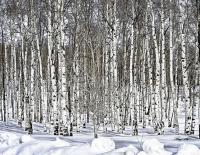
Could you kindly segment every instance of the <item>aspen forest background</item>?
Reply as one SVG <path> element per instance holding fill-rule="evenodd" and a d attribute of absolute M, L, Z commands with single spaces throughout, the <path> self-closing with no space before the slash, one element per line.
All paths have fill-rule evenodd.
<path fill-rule="evenodd" d="M 0 0 L 0 120 L 6 122 L 14 120 L 31 135 L 33 131 L 32 126 L 33 122 L 40 122 L 49 134 L 71 136 L 76 132 L 80 132 L 80 128 L 85 128 L 88 124 L 92 124 L 94 137 L 98 137 L 98 130 L 101 126 L 104 132 L 113 131 L 123 133 L 127 126 L 131 126 L 131 135 L 139 135 L 138 126 L 151 126 L 156 134 L 165 134 L 163 127 L 170 127 L 175 128 L 176 134 L 182 133 L 190 135 L 195 133 L 195 127 L 200 126 L 200 54 L 199 50 L 200 40 L 200 0 L 195 0 Z M 184 114 L 184 130 L 180 130 L 179 116 Z"/>

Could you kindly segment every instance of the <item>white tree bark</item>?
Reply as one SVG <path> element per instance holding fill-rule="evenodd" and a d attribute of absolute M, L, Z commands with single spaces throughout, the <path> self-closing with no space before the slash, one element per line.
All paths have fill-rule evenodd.
<path fill-rule="evenodd" d="M 174 117 L 173 126 L 175 129 L 176 134 L 180 133 L 179 132 L 179 131 L 178 114 L 177 109 L 178 104 L 176 100 L 176 91 L 177 87 L 178 86 L 174 85 L 174 79 L 173 68 L 174 64 L 173 62 L 174 58 L 173 60 L 174 55 L 173 48 L 173 18 L 172 9 L 170 6 L 170 11 L 169 26 L 169 42 L 170 58 L 170 72 L 169 70 L 170 76 L 170 83 L 171 93 L 171 97 L 170 101 L 173 105 L 173 111 Z M 168 125 L 170 125 L 170 116 L 168 116 Z M 171 7 L 172 5 L 172 0 L 170 0 L 170 5 Z M 166 110 L 167 112 L 167 109 Z"/>
<path fill-rule="evenodd" d="M 23 79 L 24 77 L 23 76 L 24 66 L 22 66 L 24 62 L 23 61 L 23 56 L 22 58 L 23 54 L 22 53 L 24 52 L 23 43 L 23 35 L 21 35 L 21 48 L 20 55 L 20 59 L 19 63 L 20 61 L 19 67 L 20 65 L 20 70 L 19 75 L 20 73 L 19 78 L 19 82 L 18 80 L 19 84 L 19 88 L 17 96 L 18 95 L 19 102 L 18 107 L 18 125 L 22 126 L 20 125 L 22 125 L 23 112 L 23 108 L 22 108 L 24 103 L 23 96 L 24 93 L 21 91 L 25 90 L 23 88 L 24 79 Z"/>
<path fill-rule="evenodd" d="M 66 60 L 65 56 L 66 54 L 65 50 L 61 50 L 62 53 L 60 53 L 60 61 L 61 73 L 62 77 L 61 75 L 62 83 L 61 81 L 62 91 L 61 99 L 62 111 L 62 118 L 65 131 L 63 131 L 64 133 L 62 134 L 66 135 L 70 134 L 66 132 L 68 132 L 67 127 L 69 127 L 69 114 L 67 112 L 67 108 L 66 110 L 67 104 L 66 105 L 67 101 L 67 89 L 66 72 L 66 65 L 65 67 L 66 63 L 65 60 Z M 61 44 L 61 48 L 64 47 L 64 34 L 63 29 L 64 31 L 64 26 L 63 21 L 64 23 L 63 10 L 64 4 L 63 0 L 59 3 L 61 3 L 61 17 L 60 32 Z"/>
<path fill-rule="evenodd" d="M 181 59 L 182 67 L 183 81 L 184 93 L 185 111 L 185 132 L 186 134 L 190 134 L 191 133 L 192 115 L 191 117 L 192 109 L 190 103 L 189 83 L 188 78 L 187 61 L 186 44 L 186 36 L 184 30 L 184 22 L 186 18 L 184 13 L 183 10 L 181 3 L 182 4 L 179 0 L 180 18 L 180 34 L 181 48 L 182 52 Z"/>
<path fill-rule="evenodd" d="M 18 86 L 17 71 L 16 57 L 16 53 L 15 44 L 13 47 L 12 57 L 13 65 L 12 69 L 13 67 L 13 94 L 12 92 L 14 102 L 13 103 L 14 105 L 13 106 L 14 110 L 13 108 L 14 114 L 14 119 L 17 119 L 18 117 L 18 100 L 19 102 L 18 95 L 19 97 L 18 93 L 19 94 L 18 90 Z"/>
<path fill-rule="evenodd" d="M 7 46 L 5 42 L 4 45 L 4 50 L 5 54 L 4 52 L 5 56 L 4 58 L 5 60 L 4 59 L 5 65 L 5 74 L 4 89 L 5 89 L 4 94 L 4 98 L 5 96 L 4 101 L 4 105 L 5 103 L 4 108 L 4 116 L 5 114 L 4 118 L 5 116 L 4 122 L 5 120 L 6 124 L 9 118 L 9 110 L 8 97 L 9 97 L 8 95 L 9 91 L 8 93 L 9 88 L 8 85 L 9 87 L 8 76 L 8 61 L 7 50 Z"/>
<path fill-rule="evenodd" d="M 136 76 L 136 61 L 137 61 L 136 57 L 137 57 L 134 45 L 134 32 L 134 23 L 132 23 L 131 28 L 131 46 L 130 63 L 130 94 L 130 103 L 131 115 L 131 119 L 132 133 L 133 135 L 137 135 L 138 131 L 137 126 L 137 95 L 140 95 L 138 94 L 137 93 Z M 133 0 L 132 3 L 132 12 L 133 20 L 135 17 L 135 1 Z M 134 61 L 134 70 L 133 67 L 133 59 Z"/>
<path fill-rule="evenodd" d="M 113 101 L 114 103 L 114 109 L 117 109 L 116 114 L 114 114 L 117 120 L 116 124 L 117 126 L 117 130 L 119 131 L 120 118 L 119 117 L 119 109 L 118 92 L 118 79 L 117 62 L 117 26 L 116 9 L 116 0 L 113 0 L 113 11 L 112 9 L 113 13 L 112 17 L 113 23 L 112 40 L 113 40 L 112 44 L 112 48 L 111 53 L 113 59 L 112 61 L 113 69 L 112 74 L 113 72 L 113 83 L 114 89 L 113 87 L 114 95 Z"/>
<path fill-rule="evenodd" d="M 160 102 L 160 87 L 159 89 L 160 81 L 160 65 L 159 60 L 160 58 L 158 48 L 156 35 L 155 30 L 155 18 L 153 13 L 152 15 L 152 34 L 155 48 L 156 60 L 156 80 L 155 91 L 156 97 L 155 95 L 156 99 L 155 97 L 156 104 L 155 102 L 156 106 L 156 119 L 159 120 L 160 118 L 160 113 L 159 108 L 160 104 L 159 100 Z"/>
<path fill-rule="evenodd" d="M 57 91 L 56 74 L 56 67 L 55 69 L 56 61 L 56 53 L 55 48 L 53 51 L 52 44 L 52 35 L 51 12 L 51 1 L 49 0 L 48 3 L 49 7 L 47 20 L 48 22 L 48 40 L 48 61 L 50 68 L 50 78 L 52 91 L 51 96 L 52 94 L 52 102 L 53 110 L 52 108 L 53 114 L 51 116 L 51 133 L 54 134 L 58 134 L 58 108 Z M 55 18 L 58 16 L 57 14 Z M 57 5 L 56 3 L 55 5 Z M 55 30 L 55 27 L 54 28 Z"/>
<path fill-rule="evenodd" d="M 185 110 L 185 133 L 186 133 L 190 134 L 191 130 L 191 122 L 192 124 L 191 115 L 190 98 L 189 87 L 188 74 L 187 69 L 186 56 L 185 39 L 185 34 L 182 33 L 181 35 L 181 39 L 182 53 L 182 65 L 183 79 L 184 91 L 185 95 L 184 93 Z"/>
<path fill-rule="evenodd" d="M 51 13 L 51 9 L 52 5 L 51 4 L 51 0 L 48 0 L 47 2 L 48 6 L 47 11 L 47 43 L 48 57 L 48 61 L 47 68 L 48 72 L 47 75 L 48 73 L 48 78 L 47 78 L 49 82 L 48 85 L 49 85 L 47 89 L 48 90 L 52 88 L 51 75 L 52 58 L 52 26 L 51 19 L 52 17 Z M 44 113 L 46 113 L 46 118 L 47 121 L 48 119 L 48 117 L 51 122 L 51 128 L 50 132 L 53 133 L 53 127 L 54 129 L 53 124 L 54 124 L 53 121 L 53 110 L 52 106 L 50 105 L 53 105 L 53 101 L 51 104 L 47 104 L 47 108 L 48 106 L 49 105 L 51 106 L 51 108 L 49 108 L 50 115 L 44 111 Z M 52 100 L 52 92 L 53 91 L 49 92 L 50 97 Z M 48 109 L 47 110 L 48 112 Z M 45 115 L 44 116 L 45 118 Z"/>
<path fill-rule="evenodd" d="M 35 60 L 36 62 L 35 57 L 36 55 L 34 47 L 34 41 L 30 41 L 31 47 L 30 46 L 31 54 L 31 73 L 30 77 L 31 82 L 30 89 L 30 116 L 31 121 L 34 121 L 35 117 L 35 102 L 34 97 L 35 93 L 34 95 L 35 89 L 35 69 L 36 67 Z M 31 11 L 29 19 L 30 21 L 30 33 L 35 32 L 34 21 L 33 16 L 34 12 L 33 7 L 33 0 L 31 0 L 30 5 L 31 5 L 30 8 L 30 13 Z M 32 38 L 33 40 L 35 39 L 33 38 Z"/>
<path fill-rule="evenodd" d="M 105 44 L 104 48 L 105 46 L 104 63 L 105 69 L 104 73 L 105 77 L 104 81 L 105 91 L 104 107 L 107 112 L 105 113 L 104 122 L 104 132 L 107 132 L 108 123 L 109 115 L 109 99 L 110 95 L 109 97 L 109 63 L 110 65 L 109 60 L 109 47 L 108 43 L 109 39 L 109 27 L 107 21 L 110 21 L 109 20 L 109 5 L 108 0 L 106 2 L 106 16 L 107 22 L 106 20 L 105 23 L 105 28 L 106 26 L 105 35 Z"/>
<path fill-rule="evenodd" d="M 161 121 L 163 121 L 164 108 L 166 103 L 166 96 L 167 98 L 166 93 L 166 74 L 165 63 L 166 59 L 165 54 L 165 39 L 164 30 L 165 26 L 164 19 L 164 9 L 163 0 L 161 0 L 161 47 L 162 59 L 162 63 L 161 68 L 162 68 L 161 72 L 162 74 L 161 79 L 162 79 L 161 83 L 162 81 L 161 90 L 161 111 L 160 109 L 161 115 Z"/>
<path fill-rule="evenodd" d="M 161 122 L 161 111 L 160 94 L 160 83 L 161 85 L 160 76 L 160 55 L 158 47 L 156 32 L 155 25 L 155 14 L 154 14 L 152 1 L 150 1 L 151 17 L 152 30 L 152 34 L 154 45 L 155 56 L 156 62 L 156 75 L 154 76 L 156 76 L 155 80 L 156 78 L 155 87 L 155 114 L 153 119 L 155 131 L 158 131 L 160 135 L 162 129 L 160 129 L 158 128 L 158 124 L 162 123 Z"/>

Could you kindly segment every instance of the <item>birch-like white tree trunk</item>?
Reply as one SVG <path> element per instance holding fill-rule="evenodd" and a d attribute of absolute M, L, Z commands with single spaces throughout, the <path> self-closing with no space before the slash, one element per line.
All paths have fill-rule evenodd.
<path fill-rule="evenodd" d="M 17 66 L 16 57 L 16 53 L 15 44 L 13 47 L 12 58 L 13 64 L 12 62 L 13 68 L 12 66 L 13 72 L 13 86 L 12 84 L 13 88 L 13 94 L 12 92 L 13 100 L 13 107 L 14 115 L 13 117 L 16 121 L 18 117 L 18 104 L 19 98 L 17 97 L 19 97 L 18 93 L 19 95 L 18 89 L 19 91 L 18 86 L 17 71 Z"/>
<path fill-rule="evenodd" d="M 174 117 L 173 126 L 175 129 L 176 134 L 180 133 L 179 132 L 178 115 L 177 111 L 178 105 L 176 99 L 176 90 L 177 88 L 175 84 L 174 86 L 174 75 L 173 68 L 174 64 L 173 62 L 174 58 L 173 45 L 173 20 L 172 7 L 170 7 L 170 12 L 169 10 L 170 15 L 169 22 L 169 46 L 170 54 L 169 52 L 170 56 L 170 66 L 169 70 L 170 78 L 170 84 L 171 96 L 170 101 L 173 105 L 173 111 Z M 171 123 L 170 120 L 170 116 L 168 116 L 168 127 Z M 172 0 L 170 0 L 170 6 L 172 6 Z M 166 110 L 167 112 L 167 109 Z"/>
<path fill-rule="evenodd" d="M 185 133 L 190 134 L 191 130 L 191 122 L 192 124 L 191 115 L 190 98 L 189 88 L 188 73 L 187 71 L 186 56 L 185 39 L 185 34 L 182 33 L 181 35 L 181 39 L 182 53 L 182 65 L 183 79 L 184 93 L 185 97 L 184 95 L 185 109 Z"/>
<path fill-rule="evenodd" d="M 189 82 L 188 76 L 187 63 L 186 43 L 186 35 L 184 29 L 184 23 L 186 19 L 184 12 L 183 13 L 184 9 L 183 10 L 182 5 L 179 5 L 180 17 L 180 33 L 181 49 L 182 53 L 181 58 L 182 67 L 183 81 L 184 95 L 185 113 L 185 132 L 186 134 L 190 134 L 191 132 L 192 117 L 191 115 L 192 109 L 190 103 L 191 105 L 190 101 Z M 179 0 L 179 4 L 183 4 L 180 2 Z"/>
<path fill-rule="evenodd" d="M 136 57 L 137 57 L 134 44 L 135 38 L 134 23 L 132 23 L 131 28 L 131 46 L 130 63 L 130 68 L 129 66 L 130 72 L 130 103 L 131 115 L 131 119 L 132 133 L 133 135 L 137 135 L 138 134 L 137 117 L 137 99 L 136 101 L 137 96 L 136 91 L 137 91 L 136 84 Z M 133 20 L 135 17 L 135 1 L 133 0 L 132 3 L 132 14 Z M 133 67 L 133 59 L 134 61 L 134 70 Z"/>
<path fill-rule="evenodd" d="M 105 43 L 104 48 L 105 46 L 104 62 L 105 69 L 104 73 L 105 77 L 104 81 L 105 93 L 104 102 L 105 102 L 104 104 L 106 112 L 105 114 L 104 121 L 104 132 L 107 132 L 108 124 L 109 114 L 110 116 L 109 107 L 110 103 L 109 102 L 109 97 L 110 99 L 109 92 L 109 63 L 110 65 L 109 60 L 109 47 L 108 43 L 109 39 L 108 36 L 109 38 L 109 26 L 107 21 L 109 21 L 109 5 L 108 0 L 106 2 L 106 7 L 105 5 L 106 11 L 105 16 L 107 17 L 104 17 L 108 20 L 105 21 L 105 29 L 106 27 L 105 34 Z"/>
<path fill-rule="evenodd" d="M 197 45 L 198 59 L 198 70 L 197 74 L 198 72 L 198 77 L 199 81 L 196 82 L 199 82 L 200 85 L 200 2 L 198 0 L 196 1 L 197 11 L 197 18 L 198 16 L 197 27 L 198 34 L 197 37 Z M 199 127 L 199 139 L 200 137 L 200 86 L 199 88 L 199 97 L 198 112 L 198 122 L 199 124 L 198 123 Z"/>
<path fill-rule="evenodd" d="M 30 83 L 30 112 L 29 110 L 30 114 L 30 121 L 34 121 L 35 117 L 35 103 L 36 103 L 34 99 L 35 95 L 34 93 L 35 91 L 35 69 L 36 67 L 35 60 L 36 62 L 35 57 L 36 55 L 34 47 L 34 38 L 33 35 L 30 41 L 30 45 L 31 57 L 31 66 L 30 81 L 31 85 Z M 30 32 L 30 33 L 35 32 L 34 21 L 33 17 L 34 13 L 33 6 L 33 0 L 31 0 L 30 3 L 30 15 L 29 20 L 30 26 L 29 24 Z"/>
<path fill-rule="evenodd" d="M 58 103 L 57 92 L 56 69 L 56 53 L 57 53 L 56 49 L 52 47 L 52 30 L 55 30 L 56 25 L 54 24 L 52 29 L 51 18 L 51 6 L 53 7 L 51 4 L 51 1 L 49 0 L 48 2 L 49 6 L 48 17 L 47 16 L 48 24 L 48 57 L 50 68 L 50 78 L 52 91 L 51 93 L 52 97 L 52 101 L 53 111 L 52 109 L 53 114 L 51 116 L 51 133 L 55 135 L 59 134 L 58 133 L 58 123 L 59 119 L 58 112 Z M 55 18 L 59 18 L 58 17 L 58 12 L 56 12 Z M 57 7 L 57 3 L 55 0 L 54 4 L 54 8 L 56 5 Z M 57 21 L 56 19 L 54 20 Z"/>
<path fill-rule="evenodd" d="M 161 85 L 161 100 L 160 105 L 161 103 L 160 107 L 161 107 L 160 113 L 161 112 L 160 118 L 161 120 L 159 121 L 163 122 L 164 110 L 166 109 L 164 109 L 166 102 L 166 96 L 167 98 L 166 93 L 166 70 L 165 63 L 166 59 L 165 48 L 165 36 L 164 32 L 165 30 L 164 11 L 164 7 L 163 0 L 161 0 L 161 49 L 162 57 L 161 72 L 161 80 L 162 78 Z"/>
<path fill-rule="evenodd" d="M 51 17 L 52 19 L 51 8 L 52 10 L 51 0 L 47 0 L 48 7 L 47 8 L 47 48 L 48 52 L 47 67 L 47 72 L 48 78 L 47 78 L 49 82 L 48 83 L 49 86 L 48 86 L 47 90 L 51 90 L 48 95 L 49 95 L 50 99 L 52 99 L 52 85 L 51 76 L 52 78 L 51 74 L 52 58 L 52 26 Z M 52 119 L 53 115 L 53 105 L 52 107 L 53 103 L 52 100 L 51 100 L 51 104 L 47 104 L 47 107 L 50 106 L 51 106 L 51 108 L 49 108 L 49 112 L 47 108 L 47 111 L 47 112 L 51 113 L 49 114 L 44 111 L 44 120 L 45 118 L 45 113 L 46 115 L 46 120 L 48 120 L 48 117 L 51 122 L 51 128 L 50 132 L 53 133 L 53 127 L 54 129 L 53 124 L 54 124 Z M 49 99 L 48 101 L 50 101 Z"/>
<path fill-rule="evenodd" d="M 5 120 L 6 124 L 9 118 L 10 114 L 9 105 L 10 107 L 9 100 L 9 78 L 8 63 L 8 52 L 6 43 L 4 43 L 5 61 L 4 60 L 5 64 L 5 82 L 4 80 L 5 86 L 4 99 L 5 109 L 4 107 L 5 111 L 5 118 L 6 118 Z"/>
<path fill-rule="evenodd" d="M 155 14 L 154 14 L 152 1 L 150 1 L 151 17 L 152 34 L 154 46 L 155 56 L 156 66 L 155 77 L 156 75 L 155 82 L 156 80 L 155 85 L 155 103 L 154 108 L 155 112 L 153 113 L 155 113 L 153 117 L 154 117 L 153 119 L 155 131 L 162 132 L 157 130 L 161 130 L 159 129 L 158 128 L 158 123 L 160 123 L 161 115 L 161 111 L 160 94 L 160 83 L 161 85 L 160 78 L 160 56 L 158 46 L 156 33 L 155 24 Z"/>

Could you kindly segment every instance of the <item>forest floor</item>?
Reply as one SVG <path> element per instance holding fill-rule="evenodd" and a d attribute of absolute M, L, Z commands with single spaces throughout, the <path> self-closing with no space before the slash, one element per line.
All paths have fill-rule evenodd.
<path fill-rule="evenodd" d="M 94 140 L 93 129 L 92 124 L 87 124 L 85 128 L 81 128 L 80 133 L 74 132 L 72 137 L 67 136 L 57 136 L 51 135 L 43 131 L 45 130 L 42 124 L 37 123 L 33 123 L 33 133 L 31 136 L 27 135 L 23 128 L 19 127 L 16 121 L 0 122 L 0 155 L 95 155 L 99 154 L 104 155 L 200 155 L 200 139 L 198 139 L 198 118 L 196 118 L 195 134 L 190 136 L 183 134 L 184 124 L 184 106 L 182 102 L 178 109 L 179 113 L 179 135 L 175 135 L 175 128 L 164 127 L 164 135 L 160 135 L 154 134 L 153 128 L 149 126 L 143 128 L 139 125 L 139 136 L 131 136 L 131 127 L 127 127 L 123 134 L 118 133 L 110 130 L 105 134 L 100 127 L 98 130 L 98 136 L 99 138 Z"/>
<path fill-rule="evenodd" d="M 177 153 L 181 145 L 186 144 L 192 144 L 200 148 L 200 141 L 198 138 L 197 134 L 192 136 L 186 136 L 182 134 L 178 135 L 174 135 L 174 129 L 170 128 L 164 128 L 164 135 L 155 135 L 153 132 L 153 128 L 149 127 L 145 128 L 139 127 L 139 136 L 131 136 L 129 127 L 128 126 L 124 134 L 120 134 L 113 132 L 109 131 L 105 134 L 100 129 L 98 133 L 99 137 L 108 137 L 100 141 L 100 145 L 98 142 L 93 145 L 93 129 L 91 125 L 89 125 L 85 128 L 81 128 L 81 130 L 78 134 L 74 132 L 72 137 L 56 136 L 45 133 L 42 125 L 34 122 L 33 127 L 34 131 L 32 136 L 28 136 L 23 129 L 19 127 L 15 121 L 10 121 L 6 124 L 0 121 L 0 155 L 37 155 L 41 154 L 64 155 L 88 155 L 101 154 L 105 152 L 111 152 L 106 154 L 116 155 L 120 155 L 120 153 L 113 153 L 113 148 L 120 150 L 119 148 L 130 147 L 128 150 L 135 150 L 134 147 L 141 151 L 146 149 L 146 155 L 168 155 Z M 147 152 L 156 151 L 156 149 L 162 148 L 162 144 L 164 144 L 164 149 L 169 153 L 161 153 L 153 154 Z M 191 152 L 188 154 L 177 154 L 180 155 L 200 155 L 200 150 L 197 154 L 193 153 L 195 150 L 192 145 L 192 151 L 190 145 L 188 148 Z M 149 141 L 145 149 L 143 144 L 145 141 Z M 89 150 L 93 146 L 93 154 Z M 117 152 L 124 152 L 123 148 L 122 150 Z M 129 155 L 134 155 L 134 151 Z M 188 146 L 183 147 L 187 149 Z M 112 142 L 113 139 L 114 145 Z M 187 152 L 188 150 L 184 151 Z M 111 139 L 111 141 L 108 140 Z M 124 149 L 127 150 L 127 148 Z"/>

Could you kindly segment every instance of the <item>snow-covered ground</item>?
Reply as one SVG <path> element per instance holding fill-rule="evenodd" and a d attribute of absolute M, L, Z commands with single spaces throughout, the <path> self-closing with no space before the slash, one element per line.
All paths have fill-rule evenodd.
<path fill-rule="evenodd" d="M 173 154 L 182 155 L 200 155 L 200 141 L 197 136 L 193 136 L 177 135 L 174 134 L 174 129 L 170 128 L 165 128 L 165 135 L 157 135 L 153 134 L 153 130 L 150 126 L 144 129 L 140 127 L 139 130 L 140 136 L 130 136 L 130 128 L 127 128 L 125 134 L 119 134 L 110 131 L 106 134 L 99 130 L 99 139 L 93 139 L 93 129 L 89 124 L 86 128 L 82 128 L 80 133 L 74 133 L 74 136 L 72 137 L 55 136 L 45 133 L 42 125 L 34 123 L 33 127 L 34 129 L 34 133 L 32 136 L 26 135 L 22 128 L 19 127 L 14 121 L 10 121 L 10 122 L 6 124 L 2 122 L 0 124 L 0 155 L 95 155 L 99 154 L 112 155 L 136 155 L 169 155 Z"/>

